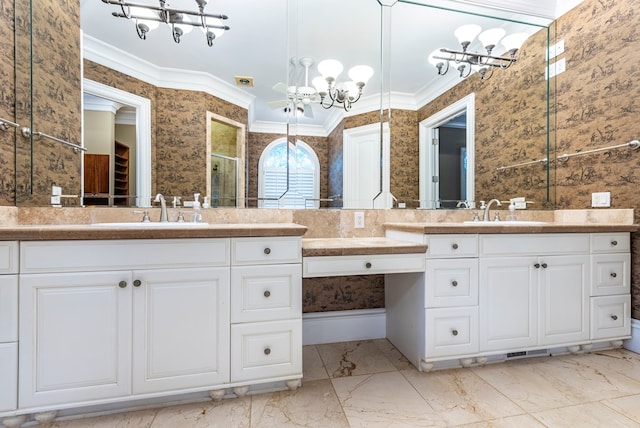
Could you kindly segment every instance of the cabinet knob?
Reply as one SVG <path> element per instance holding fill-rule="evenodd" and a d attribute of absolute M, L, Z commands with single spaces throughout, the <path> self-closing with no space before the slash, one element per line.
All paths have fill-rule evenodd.
<path fill-rule="evenodd" d="M 539 269 L 541 265 L 539 263 L 535 263 L 534 266 L 536 269 Z"/>
<path fill-rule="evenodd" d="M 615 321 L 619 318 L 618 317 L 617 315 L 611 315 L 611 319 Z"/>
<path fill-rule="evenodd" d="M 453 243 L 452 245 L 452 249 L 455 250 L 457 250 L 459 247 L 457 243 Z"/>
<path fill-rule="evenodd" d="M 268 296 L 269 298 L 271 294 L 269 290 L 265 290 L 264 293 L 264 297 L 268 298 Z"/>
<path fill-rule="evenodd" d="M 366 262 L 365 266 L 368 270 L 369 269 L 372 267 L 372 264 L 369 262 Z"/>
<path fill-rule="evenodd" d="M 611 272 L 610 275 L 612 278 L 616 278 L 617 277 L 617 273 L 615 272 Z"/>
<path fill-rule="evenodd" d="M 271 249 L 268 247 L 266 247 L 263 252 L 264 252 L 265 255 L 269 255 L 271 253 Z"/>
<path fill-rule="evenodd" d="M 135 279 L 133 283 L 134 287 L 138 287 L 142 284 L 140 280 L 139 279 Z"/>
<path fill-rule="evenodd" d="M 612 246 L 617 246 L 618 242 L 616 240 L 612 240 L 611 243 Z"/>
<path fill-rule="evenodd" d="M 125 281 L 120 281 L 118 285 L 119 285 L 120 288 L 126 288 L 127 284 L 127 282 Z"/>
<path fill-rule="evenodd" d="M 546 269 L 548 266 L 546 263 L 542 263 L 542 268 Z"/>
<path fill-rule="evenodd" d="M 268 347 L 266 348 L 265 348 L 263 352 L 264 352 L 264 355 L 270 355 L 271 351 L 272 350 Z"/>
<path fill-rule="evenodd" d="M 451 284 L 453 287 L 457 287 L 458 286 L 458 282 L 455 280 L 454 279 L 451 283 Z"/>
<path fill-rule="evenodd" d="M 453 336 L 457 336 L 458 335 L 458 331 L 457 329 L 453 329 L 451 333 L 452 333 Z"/>

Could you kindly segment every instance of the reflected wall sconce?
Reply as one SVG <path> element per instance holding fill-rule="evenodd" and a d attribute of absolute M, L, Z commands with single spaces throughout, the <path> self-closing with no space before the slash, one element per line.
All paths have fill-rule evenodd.
<path fill-rule="evenodd" d="M 437 49 L 429 55 L 429 62 L 435 66 L 439 75 L 445 75 L 451 68 L 455 68 L 459 73 L 460 77 L 465 78 L 474 72 L 478 72 L 483 80 L 491 78 L 495 69 L 508 69 L 516 60 L 516 54 L 528 37 L 527 33 L 516 33 L 506 36 L 506 30 L 499 28 L 490 29 L 483 32 L 479 25 L 471 24 L 462 26 L 455 30 L 454 34 L 461 46 L 461 50 L 453 50 L 445 48 Z M 467 50 L 477 36 L 486 52 L 482 53 Z M 504 53 L 499 55 L 493 54 L 500 43 L 504 49 Z"/>
<path fill-rule="evenodd" d="M 180 44 L 181 36 L 189 32 L 195 27 L 200 27 L 206 37 L 208 46 L 212 46 L 215 39 L 220 37 L 231 28 L 223 24 L 223 20 L 229 19 L 225 14 L 210 14 L 203 12 L 209 0 L 195 0 L 198 6 L 199 11 L 192 11 L 169 8 L 165 0 L 159 0 L 159 6 L 131 2 L 124 0 L 102 0 L 103 3 L 120 6 L 121 12 L 111 12 L 114 17 L 134 20 L 137 33 L 141 40 L 146 40 L 148 33 L 157 28 L 162 23 L 169 25 L 175 42 Z"/>
<path fill-rule="evenodd" d="M 320 104 L 323 108 L 328 109 L 334 106 L 342 106 L 345 111 L 349 111 L 354 103 L 358 101 L 361 97 L 363 88 L 374 73 L 372 68 L 366 65 L 359 65 L 352 68 L 348 71 L 348 75 L 351 81 L 336 83 L 337 80 L 343 69 L 343 66 L 338 60 L 328 59 L 319 63 L 317 68 L 322 76 L 317 77 L 311 82 L 317 90 L 320 97 Z"/>

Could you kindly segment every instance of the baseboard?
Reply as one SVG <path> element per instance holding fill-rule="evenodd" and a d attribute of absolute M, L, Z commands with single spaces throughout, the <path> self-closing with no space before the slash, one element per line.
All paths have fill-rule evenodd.
<path fill-rule="evenodd" d="M 335 311 L 303 314 L 303 345 L 342 342 L 358 340 L 386 338 L 386 314 L 384 308 L 374 309 L 339 311 Z"/>
<path fill-rule="evenodd" d="M 625 341 L 624 346 L 627 349 L 640 354 L 640 320 L 631 319 L 631 328 L 632 338 Z"/>

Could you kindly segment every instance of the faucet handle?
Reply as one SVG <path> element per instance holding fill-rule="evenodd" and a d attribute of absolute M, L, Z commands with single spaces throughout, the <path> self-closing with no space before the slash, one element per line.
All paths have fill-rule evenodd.
<path fill-rule="evenodd" d="M 184 216 L 182 211 L 179 211 L 178 213 L 177 222 L 181 223 L 185 222 Z"/>
<path fill-rule="evenodd" d="M 483 210 L 486 209 L 486 205 L 484 200 L 482 200 L 480 201 L 480 205 L 479 209 Z"/>
<path fill-rule="evenodd" d="M 494 218 L 494 222 L 495 220 L 496 222 L 501 221 L 500 213 L 499 212 L 495 212 Z"/>
<path fill-rule="evenodd" d="M 478 222 L 480 221 L 479 214 L 476 210 L 473 214 L 473 220 L 474 222 Z"/>
<path fill-rule="evenodd" d="M 149 211 L 143 211 L 143 215 L 142 222 L 147 223 L 151 221 L 149 215 Z"/>

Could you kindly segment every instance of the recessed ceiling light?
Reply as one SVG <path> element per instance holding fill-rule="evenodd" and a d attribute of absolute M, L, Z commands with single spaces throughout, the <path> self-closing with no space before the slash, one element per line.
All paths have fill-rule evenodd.
<path fill-rule="evenodd" d="M 252 87 L 254 86 L 253 81 L 253 77 L 245 76 L 237 76 L 235 77 L 236 85 L 241 86 L 248 87 Z"/>

